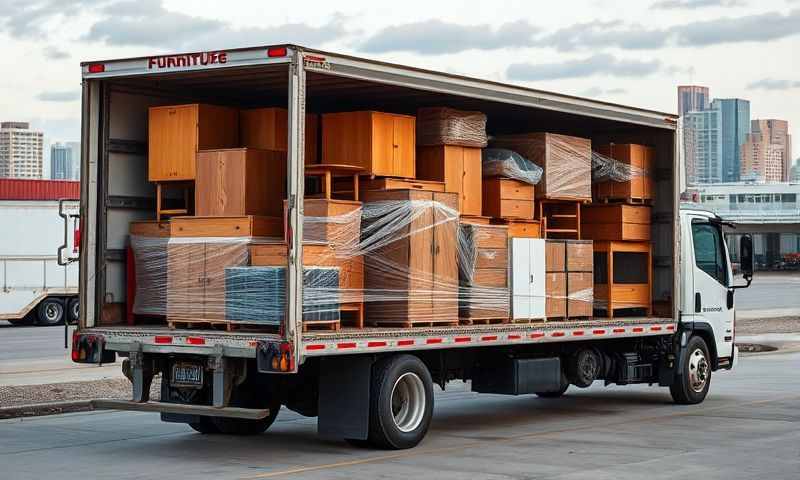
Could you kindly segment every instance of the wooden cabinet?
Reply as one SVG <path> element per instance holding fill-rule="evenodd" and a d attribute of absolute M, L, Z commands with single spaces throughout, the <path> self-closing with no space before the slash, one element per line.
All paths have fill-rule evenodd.
<path fill-rule="evenodd" d="M 416 174 L 418 179 L 445 182 L 445 191 L 458 193 L 458 208 L 460 213 L 464 215 L 481 215 L 482 205 L 481 168 L 481 148 L 476 148 L 448 145 L 426 146 L 417 148 L 416 167 Z"/>
<path fill-rule="evenodd" d="M 248 109 L 240 111 L 239 124 L 241 145 L 245 147 L 286 152 L 288 140 L 288 111 L 283 108 L 273 107 L 269 108 Z M 318 163 L 319 115 L 308 113 L 306 117 L 305 128 L 305 148 L 304 152 L 305 164 L 309 165 Z"/>
<path fill-rule="evenodd" d="M 507 178 L 485 178 L 483 182 L 482 210 L 484 215 L 497 218 L 507 218 L 534 219 L 534 186 L 518 180 Z"/>
<path fill-rule="evenodd" d="M 498 225 L 478 224 L 467 222 L 461 222 L 459 234 L 459 273 L 460 278 L 459 301 L 459 319 L 462 324 L 483 323 L 506 323 L 509 318 L 508 273 L 508 240 L 507 227 Z"/>
<path fill-rule="evenodd" d="M 264 237 L 283 238 L 283 217 L 247 216 L 238 217 L 177 217 L 170 220 L 170 236 L 175 237 Z"/>
<path fill-rule="evenodd" d="M 194 180 L 196 175 L 196 155 L 199 150 L 237 147 L 239 139 L 237 109 L 205 104 L 189 104 L 185 105 L 153 107 L 148 110 L 148 179 L 155 182 Z"/>
<path fill-rule="evenodd" d="M 415 178 L 415 118 L 410 116 L 371 111 L 359 111 L 327 114 L 322 115 L 322 163 L 359 166 L 364 169 L 364 173 L 377 176 L 387 176 Z"/>
<path fill-rule="evenodd" d="M 651 218 L 651 208 L 647 206 L 618 204 L 616 205 L 588 205 L 583 207 L 581 221 L 581 234 L 583 238 L 595 240 L 619 240 L 642 241 L 650 240 Z"/>
<path fill-rule="evenodd" d="M 648 316 L 652 315 L 652 252 L 650 242 L 614 241 L 594 241 L 594 289 L 595 309 L 603 311 L 612 319 L 617 311 L 634 309 L 642 312 Z"/>
<path fill-rule="evenodd" d="M 197 156 L 197 176 L 195 186 L 195 211 L 197 216 L 241 216 L 250 215 L 283 216 L 283 201 L 286 196 L 286 152 L 240 148 L 239 149 L 207 150 L 199 152 Z"/>
<path fill-rule="evenodd" d="M 390 234 L 394 241 L 388 241 L 365 256 L 365 285 L 374 292 L 372 301 L 366 300 L 367 322 L 378 325 L 409 326 L 428 324 L 455 324 L 458 320 L 458 262 L 457 238 L 458 218 L 450 216 L 445 211 L 424 204 L 431 201 L 438 202 L 452 209 L 456 208 L 457 194 L 409 190 L 392 190 L 388 191 L 369 191 L 364 193 L 365 205 L 374 202 L 420 202 L 414 208 L 420 208 L 409 220 Z M 397 212 L 387 211 L 385 215 L 397 215 Z"/>
<path fill-rule="evenodd" d="M 546 315 L 546 289 L 545 260 L 545 241 L 541 239 L 519 238 L 510 239 L 512 319 L 529 321 L 536 319 L 544 319 Z"/>
<path fill-rule="evenodd" d="M 609 170 L 613 170 L 619 178 L 613 178 L 607 181 L 598 182 L 593 185 L 594 198 L 598 200 L 622 200 L 642 202 L 647 202 L 653 198 L 652 166 L 654 157 L 654 149 L 643 145 L 633 144 L 612 144 L 598 146 L 596 150 L 600 154 L 623 164 L 617 168 L 608 167 Z M 627 175 L 629 179 L 624 178 Z"/>

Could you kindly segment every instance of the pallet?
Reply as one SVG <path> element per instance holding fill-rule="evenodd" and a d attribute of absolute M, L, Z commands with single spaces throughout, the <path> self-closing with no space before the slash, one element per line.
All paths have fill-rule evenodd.
<path fill-rule="evenodd" d="M 303 321 L 303 332 L 314 331 L 339 331 L 341 327 L 340 320 L 326 320 L 324 321 Z"/>
<path fill-rule="evenodd" d="M 509 322 L 511 323 L 516 324 L 525 324 L 544 323 L 548 321 L 548 319 L 543 317 L 543 318 L 519 319 L 513 319 Z"/>
<path fill-rule="evenodd" d="M 417 321 L 413 320 L 405 321 L 373 321 L 367 320 L 367 325 L 374 327 L 397 328 L 409 328 L 432 327 L 437 327 L 458 326 L 460 322 L 451 320 L 446 321 L 440 320 Z"/>
<path fill-rule="evenodd" d="M 543 321 L 547 322 L 551 322 L 555 321 L 559 322 L 576 321 L 586 321 L 591 320 L 595 317 L 591 316 L 552 316 L 547 318 Z"/>
<path fill-rule="evenodd" d="M 459 325 L 483 325 L 502 324 L 509 323 L 509 318 L 505 317 L 492 317 L 488 318 L 459 318 Z"/>
<path fill-rule="evenodd" d="M 168 327 L 173 330 L 178 329 L 198 329 L 217 330 L 231 332 L 231 331 L 248 329 L 259 330 L 276 330 L 280 327 L 277 325 L 254 322 L 246 322 L 225 320 L 197 319 L 167 318 L 167 323 Z"/>
<path fill-rule="evenodd" d="M 642 205 L 653 205 L 653 198 L 644 198 L 630 197 L 628 198 L 603 198 L 599 199 L 594 203 L 613 204 L 619 204 Z"/>

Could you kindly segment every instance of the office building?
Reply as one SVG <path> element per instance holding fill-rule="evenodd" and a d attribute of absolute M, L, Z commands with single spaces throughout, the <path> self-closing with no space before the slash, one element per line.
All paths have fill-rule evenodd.
<path fill-rule="evenodd" d="M 686 180 L 688 185 L 715 183 L 722 182 L 722 145 L 721 112 L 717 109 L 689 112 L 683 117 L 685 158 L 687 167 Z"/>
<path fill-rule="evenodd" d="M 710 108 L 721 112 L 722 152 L 721 161 L 723 182 L 737 182 L 740 178 L 740 169 L 741 147 L 745 141 L 745 136 L 751 131 L 750 114 L 750 104 L 748 100 L 733 98 L 731 99 L 713 99 Z"/>
<path fill-rule="evenodd" d="M 72 179 L 73 171 L 73 166 L 72 149 L 66 145 L 61 143 L 56 143 L 51 146 L 50 161 L 50 178 L 54 180 L 63 180 Z"/>
<path fill-rule="evenodd" d="M 0 127 L 0 177 L 29 178 L 42 178 L 43 162 L 43 133 L 31 130 L 27 122 L 1 122 Z"/>
<path fill-rule="evenodd" d="M 66 142 L 65 145 L 70 148 L 71 152 L 72 163 L 71 180 L 80 180 L 81 154 L 80 142 Z"/>
<path fill-rule="evenodd" d="M 752 120 L 751 125 L 751 129 L 753 133 L 764 133 L 768 139 L 768 142 L 781 150 L 781 181 L 789 181 L 790 177 L 790 170 L 792 166 L 792 153 L 791 136 L 789 133 L 788 121 L 775 119 L 764 119 L 762 120 Z"/>
<path fill-rule="evenodd" d="M 785 145 L 777 143 L 772 143 L 768 133 L 760 132 L 747 134 L 745 142 L 741 149 L 741 180 L 761 183 L 768 183 L 781 182 L 783 177 L 783 157 Z"/>
<path fill-rule="evenodd" d="M 702 111 L 708 109 L 709 103 L 709 88 L 700 86 L 678 86 L 678 115 L 681 116 L 693 111 Z"/>

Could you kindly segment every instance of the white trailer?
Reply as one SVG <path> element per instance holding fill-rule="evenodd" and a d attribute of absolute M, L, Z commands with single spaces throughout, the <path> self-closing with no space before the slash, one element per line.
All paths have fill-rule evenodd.
<path fill-rule="evenodd" d="M 65 243 L 65 220 L 71 231 L 77 229 L 78 200 L 62 203 L 67 220 L 60 216 L 60 202 L 55 200 L 0 200 L 0 223 L 3 227 L 3 233 L 0 237 L 0 278 L 2 285 L 0 292 L 0 320 L 6 320 L 16 325 L 30 322 L 43 326 L 56 325 L 64 321 L 77 322 L 79 309 L 78 290 L 78 262 L 63 261 L 70 257 L 76 258 L 77 248 L 74 234 L 67 235 Z M 59 263 L 59 255 L 64 256 Z"/>
<path fill-rule="evenodd" d="M 733 276 L 718 217 L 702 211 L 680 211 L 675 115 L 308 49 L 290 44 L 252 48 L 83 63 L 82 169 L 81 320 L 74 337 L 72 357 L 75 362 L 100 363 L 124 357 L 123 369 L 132 383 L 131 401 L 96 400 L 95 407 L 160 412 L 163 420 L 186 423 L 201 433 L 255 433 L 267 430 L 281 406 L 317 418 L 320 435 L 389 448 L 411 448 L 425 436 L 433 410 L 433 384 L 444 388 L 451 380 L 471 380 L 473 391 L 558 397 L 572 385 L 584 388 L 596 380 L 619 384 L 646 383 L 668 387 L 676 403 L 700 403 L 709 391 L 711 371 L 731 368 L 735 361 Z M 485 112 L 493 129 L 512 133 L 520 127 L 559 132 L 605 142 L 649 144 L 657 151 L 652 173 L 655 185 L 651 235 L 653 246 L 652 298 L 662 306 L 654 316 L 538 323 L 406 328 L 366 328 L 303 332 L 302 222 L 305 113 L 373 109 L 402 113 L 432 104 Z M 127 279 L 124 261 L 129 222 L 153 217 L 154 189 L 147 181 L 147 109 L 151 106 L 205 101 L 232 106 L 282 106 L 288 109 L 288 251 L 286 319 L 276 333 L 182 329 L 156 323 L 129 325 L 113 314 L 126 302 Z M 749 237 L 742 242 L 742 269 L 752 271 L 752 247 Z M 149 400 L 150 385 L 157 372 L 162 374 L 161 399 Z"/>

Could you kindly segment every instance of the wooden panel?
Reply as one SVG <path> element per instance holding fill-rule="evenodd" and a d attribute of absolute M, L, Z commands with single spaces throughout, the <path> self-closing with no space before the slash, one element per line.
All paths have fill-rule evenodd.
<path fill-rule="evenodd" d="M 172 317 L 187 317 L 202 318 L 204 313 L 205 249 L 205 245 L 201 243 L 195 244 L 170 243 L 167 247 L 167 284 L 166 288 L 167 304 L 167 316 Z"/>
<path fill-rule="evenodd" d="M 283 221 L 281 217 L 245 216 L 241 217 L 176 217 L 171 220 L 171 235 L 175 237 L 241 237 L 252 236 L 283 237 Z"/>
<path fill-rule="evenodd" d="M 165 221 L 160 222 L 156 221 L 140 221 L 138 222 L 131 222 L 129 226 L 129 234 L 134 235 L 148 237 L 169 237 L 170 233 L 170 223 Z"/>
<path fill-rule="evenodd" d="M 232 148 L 239 146 L 239 113 L 238 109 L 213 105 L 203 104 L 198 105 L 198 137 L 197 150 Z"/>
<path fill-rule="evenodd" d="M 566 270 L 566 247 L 564 241 L 552 240 L 547 240 L 545 246 L 545 259 L 546 271 L 551 272 L 562 272 Z"/>
<path fill-rule="evenodd" d="M 473 273 L 471 286 L 479 286 L 497 288 L 506 288 L 508 285 L 508 272 L 507 268 L 478 268 Z"/>
<path fill-rule="evenodd" d="M 628 223 L 647 224 L 651 224 L 651 207 L 639 205 L 627 205 L 620 204 L 616 205 L 590 205 L 584 206 L 581 213 L 583 224 L 594 223 L 619 223 L 624 222 Z"/>
<path fill-rule="evenodd" d="M 148 180 L 153 181 L 191 180 L 195 178 L 194 159 L 198 143 L 198 109 L 196 105 L 154 107 L 149 109 L 148 116 Z"/>
<path fill-rule="evenodd" d="M 566 273 L 546 273 L 545 289 L 546 295 L 546 316 L 549 318 L 553 317 L 557 318 L 566 316 L 567 301 L 566 300 Z"/>
<path fill-rule="evenodd" d="M 366 169 L 368 173 L 375 175 L 400 176 L 395 172 L 395 149 L 394 120 L 392 116 L 384 113 L 373 112 L 370 114 L 371 122 L 371 158 L 366 159 L 362 162 L 362 166 Z"/>
<path fill-rule="evenodd" d="M 332 113 L 322 115 L 322 163 L 353 165 L 368 169 L 372 154 L 372 121 L 370 112 L 345 112 L 343 113 Z"/>
<path fill-rule="evenodd" d="M 459 283 L 458 262 L 458 221 L 449 217 L 448 214 L 436 208 L 433 212 L 433 221 L 436 226 L 433 229 L 433 271 L 432 314 L 434 319 L 458 319 L 458 287 Z M 449 193 L 432 193 L 432 199 L 436 202 L 455 210 L 457 208 L 458 198 L 457 194 Z M 427 246 L 422 244 L 417 247 L 423 249 Z"/>
<path fill-rule="evenodd" d="M 308 199 L 304 199 L 304 216 L 318 218 L 313 221 L 304 221 L 304 240 L 329 243 L 336 247 L 354 248 L 358 244 L 361 228 L 361 216 L 355 211 L 360 211 L 362 205 L 360 201 L 328 199 Z"/>
<path fill-rule="evenodd" d="M 288 262 L 288 246 L 284 243 L 260 243 L 250 245 L 250 264 L 256 266 L 287 266 Z M 303 265 L 308 266 L 338 266 L 338 262 L 335 257 L 335 252 L 329 245 L 304 243 L 303 248 Z"/>
<path fill-rule="evenodd" d="M 632 175 L 630 180 L 618 182 L 614 181 L 598 182 L 594 187 L 594 197 L 599 200 L 614 199 L 618 200 L 631 199 L 649 200 L 653 198 L 652 161 L 654 157 L 654 149 L 643 145 L 631 144 L 615 144 L 611 145 L 600 145 L 596 149 L 600 154 L 616 160 L 631 167 Z"/>
<path fill-rule="evenodd" d="M 489 201 L 484 201 L 484 206 L 483 213 L 489 216 L 503 218 L 533 219 L 534 215 L 534 204 L 532 200 L 489 199 Z"/>
<path fill-rule="evenodd" d="M 508 234 L 509 238 L 541 238 L 540 222 L 537 220 L 524 221 L 526 220 L 510 220 L 504 223 L 508 226 Z"/>
<path fill-rule="evenodd" d="M 475 264 L 475 269 L 494 268 L 506 268 L 508 264 L 508 248 L 479 248 L 476 253 Z"/>
<path fill-rule="evenodd" d="M 568 301 L 567 310 L 568 317 L 574 317 L 591 316 L 593 312 L 593 274 L 589 272 L 568 272 L 567 277 Z"/>
<path fill-rule="evenodd" d="M 288 111 L 283 108 L 272 107 L 270 108 L 247 109 L 240 111 L 240 136 L 241 146 L 269 150 L 287 151 L 288 133 Z M 308 113 L 306 117 L 305 134 L 305 165 L 318 163 L 318 153 L 319 115 Z"/>
<path fill-rule="evenodd" d="M 567 271 L 572 272 L 593 272 L 593 245 L 591 241 L 573 240 L 566 240 L 566 256 L 567 260 L 566 267 Z"/>
<path fill-rule="evenodd" d="M 517 180 L 494 178 L 483 179 L 482 194 L 483 215 L 501 218 L 510 218 L 533 219 L 534 215 L 533 187 Z"/>
<path fill-rule="evenodd" d="M 651 225 L 647 224 L 625 223 L 592 223 L 582 225 L 581 234 L 582 238 L 596 240 L 606 240 L 647 241 L 651 239 Z"/>
<path fill-rule="evenodd" d="M 410 189 L 434 192 L 445 192 L 445 182 L 435 181 L 406 179 L 388 177 L 370 178 L 362 177 L 359 184 L 362 191 L 377 190 L 387 190 Z"/>
<path fill-rule="evenodd" d="M 534 200 L 534 186 L 518 180 L 505 178 L 487 178 L 483 180 L 483 189 L 485 194 L 497 198 L 519 200 Z"/>
<path fill-rule="evenodd" d="M 477 248 L 503 249 L 508 247 L 508 238 L 507 227 L 500 225 L 484 225 L 466 224 L 461 227 L 466 229 L 463 234 L 470 236 L 472 241 Z"/>
<path fill-rule="evenodd" d="M 222 244 L 206 244 L 205 253 L 205 277 L 203 298 L 204 306 L 204 318 L 215 320 L 225 320 L 225 268 L 247 265 L 248 255 L 248 247 L 244 242 Z"/>
<path fill-rule="evenodd" d="M 482 211 L 482 169 L 481 148 L 476 148 L 462 147 L 463 157 L 463 180 L 461 189 L 460 212 L 466 215 L 481 215 Z"/>
<path fill-rule="evenodd" d="M 415 117 L 395 115 L 393 115 L 393 146 L 394 150 L 393 163 L 393 175 L 403 177 L 414 178 L 416 165 L 415 161 L 416 131 Z"/>

